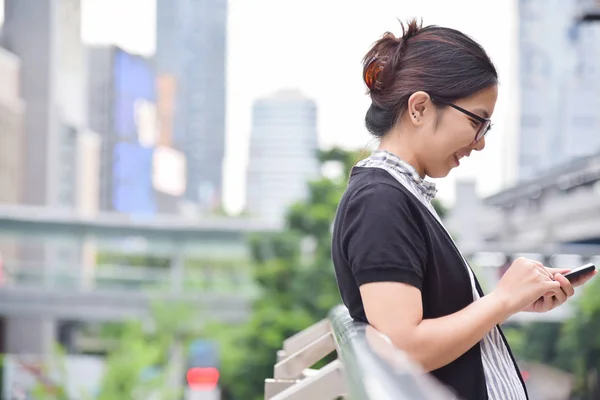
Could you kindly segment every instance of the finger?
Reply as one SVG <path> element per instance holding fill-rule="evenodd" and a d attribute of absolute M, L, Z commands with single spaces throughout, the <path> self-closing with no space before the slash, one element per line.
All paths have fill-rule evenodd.
<path fill-rule="evenodd" d="M 536 265 L 535 267 L 539 274 L 540 274 L 545 277 L 546 277 L 551 280 L 553 279 L 552 274 L 547 271 L 543 266 L 538 266 Z"/>
<path fill-rule="evenodd" d="M 553 268 L 545 267 L 546 270 L 553 276 L 558 273 L 563 274 L 563 275 L 571 271 L 571 269 L 565 268 Z"/>
<path fill-rule="evenodd" d="M 554 279 L 560 283 L 562 291 L 564 292 L 567 297 L 571 297 L 574 293 L 574 289 L 572 283 L 560 273 L 558 273 L 554 275 Z"/>
<path fill-rule="evenodd" d="M 565 291 L 564 291 L 561 286 L 561 288 L 560 288 L 556 290 L 554 295 L 552 298 L 554 301 L 553 306 L 555 306 L 565 303 L 568 298 L 568 297 Z"/>
<path fill-rule="evenodd" d="M 531 260 L 532 263 L 539 267 L 544 267 L 543 263 L 542 263 L 539 261 L 535 260 Z"/>
<path fill-rule="evenodd" d="M 564 300 L 563 298 L 553 297 L 553 300 L 552 305 L 550 309 L 553 309 L 559 306 L 564 303 L 567 299 L 563 292 Z"/>

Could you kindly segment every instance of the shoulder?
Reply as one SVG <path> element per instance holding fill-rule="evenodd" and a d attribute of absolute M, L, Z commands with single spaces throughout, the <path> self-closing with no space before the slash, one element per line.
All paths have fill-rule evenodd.
<path fill-rule="evenodd" d="M 372 208 L 373 212 L 379 211 L 380 212 L 387 208 L 412 210 L 412 212 L 418 211 L 418 200 L 399 182 L 385 170 L 378 168 L 364 168 L 354 167 L 347 190 L 345 194 L 347 206 L 358 207 L 367 207 Z"/>

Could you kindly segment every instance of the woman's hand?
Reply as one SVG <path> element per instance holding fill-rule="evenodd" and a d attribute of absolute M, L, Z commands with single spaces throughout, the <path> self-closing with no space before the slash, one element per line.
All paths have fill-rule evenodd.
<path fill-rule="evenodd" d="M 510 315 L 520 312 L 529 307 L 533 307 L 537 310 L 542 310 L 549 307 L 555 307 L 552 297 L 556 297 L 561 304 L 569 297 L 561 288 L 564 282 L 559 278 L 562 277 L 566 282 L 565 287 L 570 286 L 567 279 L 560 275 L 556 277 L 560 280 L 554 280 L 552 274 L 539 262 L 520 257 L 513 262 L 510 267 L 501 279 L 496 288 L 491 294 L 502 300 L 505 305 L 507 310 Z"/>
<path fill-rule="evenodd" d="M 597 271 L 580 277 L 573 282 L 571 282 L 563 276 L 570 271 L 570 269 L 544 268 L 540 262 L 536 262 L 538 266 L 543 267 L 552 278 L 556 281 L 560 283 L 561 292 L 558 296 L 548 293 L 538 299 L 522 311 L 542 313 L 549 311 L 561 305 L 575 293 L 574 288 L 583 285 L 593 277 L 597 272 Z"/>

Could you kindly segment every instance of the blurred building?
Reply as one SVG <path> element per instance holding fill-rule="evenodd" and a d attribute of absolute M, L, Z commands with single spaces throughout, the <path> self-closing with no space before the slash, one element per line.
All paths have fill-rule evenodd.
<path fill-rule="evenodd" d="M 577 16 L 582 3 L 594 0 L 519 0 L 519 50 L 520 122 L 518 152 L 518 175 L 520 181 L 531 179 L 546 170 L 576 157 L 592 154 L 600 149 L 600 138 L 597 134 L 600 127 L 600 28 L 593 24 L 577 24 Z"/>
<path fill-rule="evenodd" d="M 568 87 L 566 96 L 567 100 L 566 123 L 563 129 L 565 150 L 568 158 L 591 155 L 600 150 L 600 106 L 600 23 L 581 23 L 576 25 L 573 32 L 573 38 L 575 50 L 575 62 Z M 578 0 L 579 8 L 583 7 L 588 9 L 594 4 L 596 0 Z"/>
<path fill-rule="evenodd" d="M 157 45 L 156 50 L 157 82 L 161 144 L 172 147 L 185 153 L 187 174 L 187 181 L 185 197 L 187 201 L 200 206 L 201 211 L 209 212 L 220 206 L 222 193 L 223 167 L 225 148 L 226 66 L 227 0 L 157 0 Z"/>
<path fill-rule="evenodd" d="M 456 201 L 446 222 L 449 229 L 456 236 L 462 251 L 468 252 L 481 249 L 485 243 L 509 243 L 517 246 L 540 249 L 552 244 L 600 245 L 600 151 L 590 156 L 576 158 L 546 171 L 530 181 L 521 183 L 486 198 L 480 198 L 476 195 L 474 182 L 458 182 L 456 189 Z"/>
<path fill-rule="evenodd" d="M 156 95 L 157 84 L 154 66 L 151 60 L 137 55 L 130 54 L 115 46 L 97 46 L 89 48 L 89 118 L 91 130 L 99 133 L 102 139 L 102 148 L 100 162 L 100 206 L 102 210 L 134 214 L 175 213 L 185 188 L 185 158 L 183 154 L 171 148 L 160 135 L 157 112 Z"/>
<path fill-rule="evenodd" d="M 248 212 L 270 221 L 278 222 L 283 219 L 288 208 L 292 203 L 304 199 L 308 192 L 307 181 L 318 177 L 320 169 L 318 158 L 317 111 L 315 103 L 296 91 L 281 91 L 273 95 L 259 99 L 254 103 L 252 129 L 250 143 L 250 155 L 247 176 L 247 208 Z"/>
<path fill-rule="evenodd" d="M 26 204 L 75 210 L 77 201 L 77 174 L 76 165 L 79 134 L 86 129 L 86 101 L 85 52 L 81 40 L 81 0 L 39 0 L 33 8 L 30 2 L 17 0 L 4 0 L 5 9 L 2 45 L 21 59 L 20 80 L 20 91 L 27 108 L 24 121 L 22 173 L 22 192 L 21 201 Z M 22 243 L 22 256 L 31 261 L 49 263 L 74 263 L 78 261 L 77 249 L 72 246 L 52 247 L 29 243 Z"/>
<path fill-rule="evenodd" d="M 81 42 L 80 0 L 39 0 L 33 8 L 30 2 L 18 0 L 5 0 L 5 17 L 2 41 L 4 47 L 21 59 L 20 90 L 27 107 L 24 124 L 24 141 L 22 187 L 22 201 L 27 204 L 74 208 L 76 195 L 74 160 L 76 151 L 77 133 L 86 126 L 84 49 Z"/>
<path fill-rule="evenodd" d="M 15 204 L 21 201 L 22 189 L 24 130 L 23 132 L 25 105 L 20 93 L 20 73 L 21 63 L 18 57 L 4 49 L 0 48 L 0 76 L 3 80 L 0 89 L 0 204 Z M 0 242 L 0 285 L 2 284 L 3 260 L 10 260 L 18 257 L 18 242 L 9 238 L 4 238 Z"/>
<path fill-rule="evenodd" d="M 0 48 L 0 75 L 2 79 L 2 85 L 0 85 L 0 186 L 0 203 L 7 203 L 12 204 L 19 203 L 21 199 L 23 150 L 23 129 L 25 105 L 19 91 L 20 81 L 19 76 L 21 65 L 20 59 L 12 53 Z"/>
<path fill-rule="evenodd" d="M 34 2 L 18 0 L 5 0 L 4 25 L 2 35 L 2 46 L 21 60 L 19 89 L 26 106 L 22 138 L 24 142 L 21 165 L 22 203 L 58 209 L 74 210 L 81 209 L 85 199 L 94 195 L 86 178 L 95 174 L 87 167 L 81 170 L 85 159 L 85 164 L 92 160 L 93 146 L 89 146 L 87 123 L 86 96 L 87 86 L 85 49 L 81 41 L 81 0 L 39 0 Z M 69 272 L 81 270 L 82 244 L 72 241 L 51 243 L 39 240 L 27 240 L 18 242 L 18 257 L 5 259 L 6 264 L 11 264 L 15 268 L 27 268 L 31 271 L 39 269 L 39 273 L 54 270 Z M 53 347 L 52 338 L 57 325 L 51 318 L 22 315 L 4 319 L 3 347 L 7 352 L 24 353 L 49 353 Z M 78 185 L 85 180 L 86 186 Z"/>

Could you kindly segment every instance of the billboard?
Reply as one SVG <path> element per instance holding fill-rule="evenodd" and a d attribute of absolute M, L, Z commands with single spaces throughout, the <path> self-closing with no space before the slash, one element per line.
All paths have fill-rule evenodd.
<path fill-rule="evenodd" d="M 157 129 L 155 87 L 156 82 L 153 67 L 150 61 L 142 57 L 130 54 L 120 49 L 116 48 L 114 55 L 114 77 L 113 144 L 112 155 L 113 159 L 112 170 L 112 203 L 113 209 L 119 212 L 131 214 L 152 214 L 156 212 L 156 207 L 152 185 L 153 163 L 153 152 L 158 133 Z"/>
<path fill-rule="evenodd" d="M 112 198 L 113 208 L 119 212 L 131 214 L 154 214 L 156 211 L 152 181 L 153 148 L 144 147 L 138 143 L 119 142 L 115 145 L 113 151 L 113 194 Z"/>
<path fill-rule="evenodd" d="M 114 127 L 113 131 L 118 140 L 139 141 L 138 120 L 136 116 L 145 112 L 148 116 L 148 109 L 155 109 L 156 99 L 155 76 L 153 67 L 150 61 L 142 57 L 130 54 L 117 48 L 114 55 Z"/>
<path fill-rule="evenodd" d="M 160 146 L 155 149 L 153 156 L 153 175 L 152 180 L 154 189 L 162 193 L 177 197 L 182 196 L 186 188 L 186 159 L 184 154 L 169 147 Z"/>
<path fill-rule="evenodd" d="M 158 143 L 163 146 L 173 146 L 173 134 L 175 123 L 175 113 L 176 95 L 177 91 L 176 84 L 176 78 L 172 75 L 166 74 L 158 75 L 156 84 L 157 88 L 157 111 L 159 130 L 159 136 Z"/>

